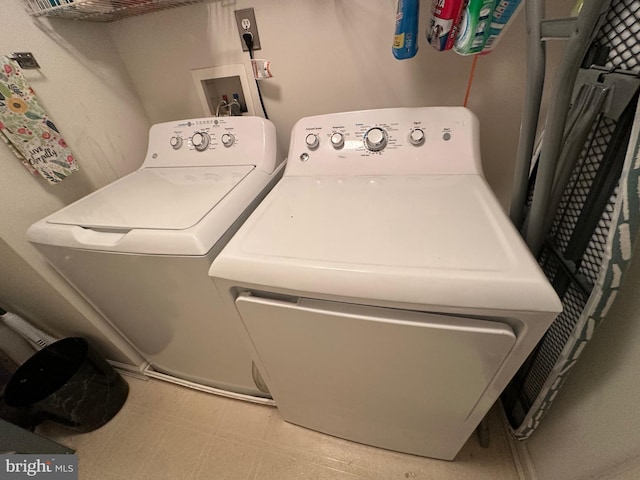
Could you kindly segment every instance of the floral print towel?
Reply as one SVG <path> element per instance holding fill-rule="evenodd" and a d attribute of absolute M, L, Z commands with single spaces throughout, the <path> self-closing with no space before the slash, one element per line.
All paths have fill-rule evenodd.
<path fill-rule="evenodd" d="M 56 127 L 44 110 L 34 92 L 23 76 L 19 66 L 13 61 L 7 57 L 0 57 L 0 136 L 9 146 L 13 152 L 31 172 L 39 174 L 52 184 L 58 183 L 72 173 L 78 170 L 78 166 L 66 143 Z"/>

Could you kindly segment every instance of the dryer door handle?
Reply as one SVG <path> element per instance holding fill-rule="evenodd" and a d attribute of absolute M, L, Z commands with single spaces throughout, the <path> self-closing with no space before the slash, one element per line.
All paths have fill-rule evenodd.
<path fill-rule="evenodd" d="M 77 226 L 72 227 L 72 234 L 74 238 L 78 243 L 89 246 L 115 246 L 125 237 L 128 231 L 122 232 L 111 232 L 99 231 L 89 228 Z"/>

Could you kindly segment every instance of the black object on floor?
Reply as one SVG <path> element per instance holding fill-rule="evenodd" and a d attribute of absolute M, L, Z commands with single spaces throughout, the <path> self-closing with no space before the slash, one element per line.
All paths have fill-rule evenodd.
<path fill-rule="evenodd" d="M 60 424 L 79 432 L 88 432 L 103 426 L 116 415 L 123 405 L 128 395 L 128 384 L 83 338 L 73 337 L 60 340 L 39 351 L 18 368 L 11 378 L 5 389 L 4 402 L 10 407 L 26 410 L 41 420 L 49 420 Z"/>
<path fill-rule="evenodd" d="M 5 420 L 21 427 L 25 429 L 33 431 L 37 425 L 38 419 L 26 411 L 9 407 L 4 402 L 0 402 L 0 421 Z M 5 388 L 12 376 L 19 366 L 0 349 L 0 397 L 3 397 Z M 0 316 L 2 311 L 0 307 Z"/>

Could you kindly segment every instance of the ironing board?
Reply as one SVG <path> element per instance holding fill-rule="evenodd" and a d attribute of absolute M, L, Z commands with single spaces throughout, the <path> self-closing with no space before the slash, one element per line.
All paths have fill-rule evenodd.
<path fill-rule="evenodd" d="M 638 241 L 640 218 L 639 178 L 640 174 L 640 116 L 638 109 L 637 80 L 630 80 L 640 72 L 640 59 L 637 51 L 640 40 L 632 27 L 640 22 L 640 0 L 613 0 L 610 5 L 580 72 L 576 76 L 576 88 L 571 92 L 573 116 L 569 110 L 568 121 L 560 132 L 561 146 L 556 155 L 561 161 L 571 135 L 571 121 L 585 117 L 585 112 L 580 110 L 580 88 L 594 83 L 608 91 L 579 145 L 581 151 L 565 170 L 566 176 L 554 199 L 553 186 L 549 186 L 547 201 L 551 208 L 539 222 L 541 232 L 527 231 L 538 178 L 540 156 L 534 154 L 534 166 L 529 177 L 522 213 L 518 213 L 518 206 L 512 209 L 512 220 L 521 220 L 525 238 L 538 237 L 531 244 L 543 269 L 562 300 L 564 309 L 501 397 L 515 438 L 525 440 L 533 433 L 549 409 L 575 363 L 614 302 Z M 616 83 L 616 89 L 605 86 L 607 76 L 612 82 L 627 82 L 632 86 L 623 101 L 612 93 L 623 89 Z M 562 168 L 555 165 L 551 176 L 557 183 Z"/>

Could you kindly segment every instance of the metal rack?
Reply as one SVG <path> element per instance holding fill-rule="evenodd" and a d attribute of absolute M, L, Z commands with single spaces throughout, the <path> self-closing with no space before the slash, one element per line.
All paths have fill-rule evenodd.
<path fill-rule="evenodd" d="M 141 15 L 204 1 L 205 0 L 23 0 L 29 13 L 37 18 L 42 16 L 101 22 L 110 22 L 132 16 Z"/>

